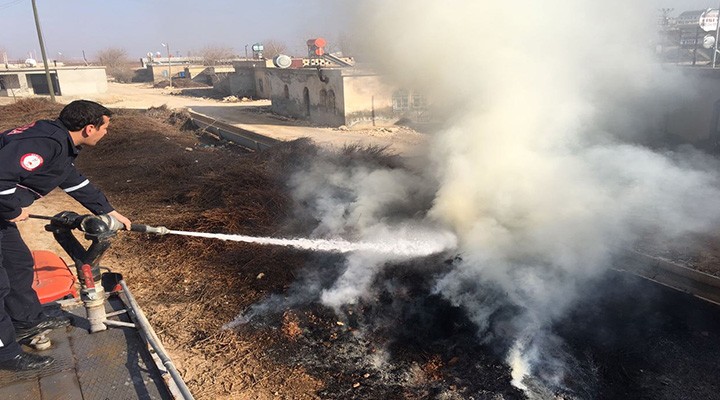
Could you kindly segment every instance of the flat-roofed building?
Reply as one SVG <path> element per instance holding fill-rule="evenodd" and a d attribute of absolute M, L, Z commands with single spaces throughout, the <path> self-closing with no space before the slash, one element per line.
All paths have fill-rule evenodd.
<path fill-rule="evenodd" d="M 104 66 L 54 66 L 49 69 L 54 89 L 55 95 L 62 96 L 71 96 L 103 93 L 107 92 L 107 76 Z M 50 94 L 44 67 L 17 67 L 9 66 L 0 70 L 0 96 L 7 97 L 27 97 L 35 95 L 46 95 Z"/>

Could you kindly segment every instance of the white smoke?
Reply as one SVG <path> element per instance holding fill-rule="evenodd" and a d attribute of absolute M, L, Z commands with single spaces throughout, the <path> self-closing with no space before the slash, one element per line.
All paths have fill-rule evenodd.
<path fill-rule="evenodd" d="M 448 230 L 441 228 L 423 215 L 407 215 L 419 209 L 414 203 L 430 202 L 433 186 L 420 176 L 405 169 L 376 165 L 371 162 L 351 162 L 347 165 L 338 165 L 343 157 L 326 153 L 314 162 L 309 168 L 294 175 L 291 182 L 295 201 L 318 222 L 312 234 L 317 237 L 338 237 L 350 238 L 355 243 L 369 243 L 371 248 L 355 250 L 348 255 L 344 271 L 332 286 L 322 292 L 321 299 L 324 304 L 337 308 L 344 304 L 353 304 L 367 295 L 374 278 L 384 265 L 392 261 L 400 261 L 453 249 L 457 247 L 457 236 Z M 389 251 L 370 251 L 373 247 L 385 248 Z"/>
<path fill-rule="evenodd" d="M 672 109 L 671 100 L 691 96 L 678 73 L 662 69 L 652 58 L 652 40 L 655 33 L 656 11 L 653 1 L 522 1 L 518 2 L 454 1 L 447 2 L 384 0 L 358 5 L 358 21 L 368 45 L 366 51 L 395 84 L 424 91 L 450 126 L 432 138 L 430 170 L 440 183 L 429 217 L 452 228 L 459 235 L 464 261 L 437 282 L 437 291 L 456 305 L 464 306 L 485 334 L 532 339 L 560 317 L 580 294 L 584 284 L 609 266 L 613 256 L 630 247 L 647 232 L 673 237 L 710 230 L 720 219 L 718 177 L 699 155 L 655 151 L 637 144 L 660 134 L 658 127 L 663 115 Z M 329 201 L 320 228 L 333 232 L 347 229 L 347 220 L 354 226 L 372 226 L 389 200 L 404 198 L 424 184 L 413 177 L 382 174 L 382 186 L 370 171 L 356 172 L 364 200 L 348 205 Z M 364 274 L 356 274 L 360 260 L 351 260 L 345 277 L 324 299 L 334 305 L 360 297 L 378 263 L 370 263 Z M 489 332 L 489 318 L 506 300 L 525 311 L 499 331 Z M 540 348 L 518 342 L 510 356 L 531 373 Z M 496 288 L 508 298 L 501 301 L 479 290 L 479 282 Z"/>

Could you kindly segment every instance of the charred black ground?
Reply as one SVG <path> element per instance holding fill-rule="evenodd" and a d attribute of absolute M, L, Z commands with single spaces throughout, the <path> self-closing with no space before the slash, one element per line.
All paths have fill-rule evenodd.
<path fill-rule="evenodd" d="M 574 372 L 574 385 L 592 389 L 590 398 L 613 399 L 720 399 L 720 335 L 720 307 L 693 297 L 624 273 L 611 272 L 594 284 L 588 294 L 565 319 L 556 325 L 556 332 L 567 341 L 568 347 L 578 360 L 584 360 Z M 592 380 L 583 382 L 581 378 L 591 376 Z"/>

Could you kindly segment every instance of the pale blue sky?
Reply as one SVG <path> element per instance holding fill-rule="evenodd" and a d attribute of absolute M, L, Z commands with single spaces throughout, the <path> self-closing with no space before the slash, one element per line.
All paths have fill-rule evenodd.
<path fill-rule="evenodd" d="M 204 0 L 36 0 L 48 57 L 52 57 L 60 51 L 67 58 L 81 58 L 83 49 L 90 60 L 100 50 L 110 47 L 123 47 L 131 57 L 140 58 L 149 51 L 166 53 L 161 43 L 169 42 L 173 54 L 185 55 L 190 51 L 213 45 L 233 48 L 236 54 L 245 54 L 245 45 L 272 39 L 285 43 L 292 52 L 302 54 L 307 39 L 320 36 L 334 42 L 347 19 L 347 14 L 342 10 L 349 0 Z M 12 59 L 26 58 L 31 51 L 40 58 L 38 41 L 32 11 L 31 0 L 0 0 L 0 17 L 3 22 L 0 31 L 0 48 L 4 49 Z"/>
<path fill-rule="evenodd" d="M 92 60 L 98 51 L 110 47 L 124 48 L 132 58 L 140 58 L 149 51 L 166 53 L 161 43 L 169 42 L 173 54 L 187 55 L 188 51 L 196 51 L 206 46 L 213 45 L 231 48 L 239 55 L 244 54 L 246 44 L 274 39 L 286 44 L 291 54 L 303 54 L 307 38 L 323 36 L 332 44 L 343 33 L 345 24 L 352 19 L 349 4 L 361 4 L 363 0 L 193 0 L 36 0 L 49 58 L 57 58 L 60 51 L 65 59 L 80 60 L 84 49 L 88 58 Z M 29 56 L 40 57 L 31 4 L 31 0 L 0 0 L 0 17 L 3 22 L 0 31 L 0 48 L 6 51 L 11 59 L 23 59 Z M 720 0 L 652 0 L 658 7 L 649 10 L 652 16 L 661 6 L 674 8 L 672 15 L 677 15 L 680 11 L 719 6 Z"/>

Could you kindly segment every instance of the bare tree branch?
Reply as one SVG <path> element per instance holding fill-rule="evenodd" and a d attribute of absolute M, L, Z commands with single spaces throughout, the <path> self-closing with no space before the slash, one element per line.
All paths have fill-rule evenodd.
<path fill-rule="evenodd" d="M 199 56 L 203 58 L 203 63 L 210 66 L 219 64 L 223 61 L 228 60 L 234 58 L 234 53 L 232 48 L 214 45 L 210 45 L 203 48 L 198 52 Z"/>
<path fill-rule="evenodd" d="M 287 48 L 286 44 L 276 40 L 271 39 L 263 42 L 264 50 L 263 54 L 266 59 L 271 59 L 281 54 L 285 54 Z"/>
<path fill-rule="evenodd" d="M 115 79 L 116 81 L 125 83 L 130 82 L 134 76 L 134 72 L 131 66 L 133 62 L 129 60 L 126 50 L 121 48 L 113 48 L 111 47 L 98 52 L 96 56 L 98 63 L 105 66 L 107 74 Z"/>

